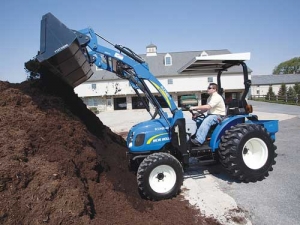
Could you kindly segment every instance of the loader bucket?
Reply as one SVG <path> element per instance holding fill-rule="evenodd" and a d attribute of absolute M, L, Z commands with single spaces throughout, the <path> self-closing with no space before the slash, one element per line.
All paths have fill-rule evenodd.
<path fill-rule="evenodd" d="M 81 46 L 76 34 L 62 23 L 54 16 L 50 13 L 43 15 L 41 23 L 40 46 L 40 51 L 36 57 L 38 61 L 50 71 L 71 86 L 75 87 L 89 79 L 93 74 L 90 64 L 87 57 L 83 52 L 86 52 L 84 47 Z"/>

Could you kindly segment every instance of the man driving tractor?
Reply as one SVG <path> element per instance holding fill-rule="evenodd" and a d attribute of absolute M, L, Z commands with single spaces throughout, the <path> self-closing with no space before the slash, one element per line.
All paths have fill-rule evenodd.
<path fill-rule="evenodd" d="M 190 110 L 199 110 L 202 112 L 207 112 L 207 117 L 204 119 L 196 133 L 196 138 L 190 140 L 195 145 L 201 146 L 204 142 L 208 132 L 211 126 L 216 124 L 220 122 L 221 120 L 221 116 L 225 116 L 226 114 L 225 105 L 224 101 L 222 97 L 218 92 L 218 85 L 215 83 L 210 83 L 208 87 L 207 92 L 209 94 L 209 98 L 207 100 L 207 104 L 190 107 Z"/>

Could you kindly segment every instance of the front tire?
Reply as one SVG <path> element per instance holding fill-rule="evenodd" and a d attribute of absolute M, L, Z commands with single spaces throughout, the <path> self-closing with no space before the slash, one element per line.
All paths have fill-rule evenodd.
<path fill-rule="evenodd" d="M 165 153 L 154 153 L 145 158 L 139 167 L 137 173 L 137 177 L 138 187 L 143 196 L 151 200 L 157 200 L 168 199 L 173 197 L 177 195 L 183 182 L 183 170 L 182 166 L 178 160 L 173 156 L 169 154 Z"/>
<path fill-rule="evenodd" d="M 241 181 L 250 182 L 254 182 L 262 180 L 269 175 L 269 171 L 273 170 L 272 166 L 276 163 L 275 159 L 277 155 L 275 151 L 277 147 L 272 143 L 274 142 L 267 131 L 263 126 L 256 124 L 238 124 L 226 131 L 221 140 L 219 148 L 219 159 L 221 163 L 231 175 Z"/>

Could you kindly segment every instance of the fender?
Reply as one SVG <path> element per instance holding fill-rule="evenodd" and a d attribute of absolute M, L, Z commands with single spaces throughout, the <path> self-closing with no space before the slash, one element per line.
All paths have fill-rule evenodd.
<path fill-rule="evenodd" d="M 237 125 L 235 124 L 245 123 L 245 119 L 251 117 L 255 118 L 255 116 L 249 115 L 237 115 L 233 116 L 225 117 L 216 127 L 212 134 L 211 139 L 209 145 L 212 149 L 212 152 L 215 152 L 217 148 L 218 149 L 220 141 L 222 136 L 225 132 L 227 130 L 232 126 Z"/>

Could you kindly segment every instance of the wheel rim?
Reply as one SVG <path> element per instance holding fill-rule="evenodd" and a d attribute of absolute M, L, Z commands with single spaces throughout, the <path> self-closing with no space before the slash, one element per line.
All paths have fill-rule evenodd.
<path fill-rule="evenodd" d="M 153 169 L 149 177 L 149 183 L 151 187 L 155 192 L 160 193 L 165 193 L 170 191 L 174 186 L 176 182 L 176 174 L 173 168 L 167 165 L 162 165 Z"/>
<path fill-rule="evenodd" d="M 258 169 L 264 166 L 268 158 L 268 148 L 264 141 L 258 138 L 252 138 L 246 142 L 243 148 L 243 152 L 242 154 L 245 165 L 252 169 Z"/>

